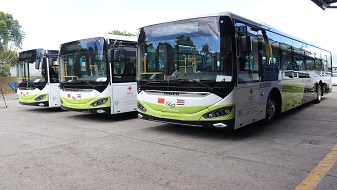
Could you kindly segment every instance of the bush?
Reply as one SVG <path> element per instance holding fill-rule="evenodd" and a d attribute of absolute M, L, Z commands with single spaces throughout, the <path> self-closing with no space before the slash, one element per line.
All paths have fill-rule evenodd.
<path fill-rule="evenodd" d="M 0 71 L 0 77 L 9 77 L 10 75 L 10 65 L 8 64 L 3 64 L 2 66 L 1 64 Z"/>

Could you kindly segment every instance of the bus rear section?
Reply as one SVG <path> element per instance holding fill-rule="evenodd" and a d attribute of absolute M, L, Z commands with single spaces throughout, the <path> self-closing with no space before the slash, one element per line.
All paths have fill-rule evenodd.
<path fill-rule="evenodd" d="M 60 107 L 59 81 L 58 70 L 58 50 L 31 49 L 33 50 L 30 50 L 19 52 L 17 65 L 18 87 L 17 93 L 18 95 L 19 103 L 24 105 L 28 105 L 50 107 Z"/>
<path fill-rule="evenodd" d="M 104 37 L 97 37 L 78 40 L 65 43 L 60 45 L 60 59 L 61 77 L 60 90 L 62 109 L 66 110 L 104 114 L 115 114 L 135 111 L 136 107 L 137 87 L 135 80 L 136 73 L 135 68 L 136 58 L 136 41 L 131 38 L 120 36 L 108 36 Z"/>
<path fill-rule="evenodd" d="M 269 27 L 228 12 L 203 17 L 186 19 L 142 27 L 139 31 L 137 58 L 138 106 L 137 110 L 140 118 L 161 122 L 205 127 L 206 126 L 237 129 L 260 120 L 272 121 L 281 113 L 310 102 L 317 102 L 332 89 L 331 80 L 325 75 L 331 67 L 331 53 L 312 44 L 300 40 Z"/>

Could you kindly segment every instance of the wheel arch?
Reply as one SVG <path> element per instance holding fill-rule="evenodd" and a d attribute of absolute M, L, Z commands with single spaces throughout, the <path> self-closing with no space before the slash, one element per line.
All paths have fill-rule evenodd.
<path fill-rule="evenodd" d="M 271 95 L 275 98 L 275 101 L 277 108 L 276 110 L 278 115 L 279 114 L 281 113 L 282 102 L 282 98 L 280 90 L 278 88 L 274 87 L 275 88 L 272 88 L 268 96 Z"/>
<path fill-rule="evenodd" d="M 318 84 L 321 86 L 321 90 L 322 96 L 330 92 L 329 85 L 327 82 L 322 82 L 322 80 L 320 80 Z M 317 90 L 317 85 L 316 88 Z"/>
<path fill-rule="evenodd" d="M 318 85 L 320 85 L 321 89 L 321 93 L 323 96 L 325 89 L 324 91 L 326 83 L 323 83 L 321 79 L 318 83 L 316 83 L 316 92 L 318 88 L 317 84 Z"/>

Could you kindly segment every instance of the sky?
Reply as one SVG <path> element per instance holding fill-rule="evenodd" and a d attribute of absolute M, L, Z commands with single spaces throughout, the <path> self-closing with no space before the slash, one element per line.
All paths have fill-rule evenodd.
<path fill-rule="evenodd" d="M 101 36 L 113 30 L 125 30 L 129 32 L 136 33 L 140 27 L 163 22 L 211 13 L 215 13 L 229 11 L 254 21 L 265 23 L 281 31 L 317 45 L 332 52 L 333 54 L 333 63 L 337 65 L 337 37 L 336 33 L 337 29 L 334 18 L 337 18 L 337 9 L 329 9 L 323 10 L 310 0 L 216 0 L 209 0 L 205 1 L 197 0 L 168 0 L 164 1 L 154 0 L 54 0 L 0 0 L 0 11 L 11 14 L 18 21 L 26 35 L 23 44 L 23 50 L 39 48 L 50 49 L 59 49 L 59 45 L 66 42 L 90 37 Z"/>

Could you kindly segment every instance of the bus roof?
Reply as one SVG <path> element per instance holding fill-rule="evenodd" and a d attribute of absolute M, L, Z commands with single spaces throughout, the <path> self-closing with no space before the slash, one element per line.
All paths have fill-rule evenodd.
<path fill-rule="evenodd" d="M 39 48 L 36 48 L 32 49 L 24 49 L 20 51 L 17 52 L 20 53 L 32 51 L 38 51 L 36 52 L 45 51 L 47 53 L 52 53 L 52 54 L 56 52 L 57 51 L 58 53 L 58 50 L 52 49 Z"/>
<path fill-rule="evenodd" d="M 137 36 L 125 36 L 119 35 L 103 34 L 105 35 L 98 36 L 94 36 L 86 38 L 78 39 L 74 39 L 74 40 L 62 43 L 61 42 L 61 46 L 62 44 L 66 44 L 72 42 L 82 40 L 94 38 L 100 38 L 100 37 L 111 40 L 115 40 L 113 39 L 133 42 L 137 42 Z"/>
<path fill-rule="evenodd" d="M 113 39 L 122 40 L 131 41 L 135 41 L 136 43 L 137 39 L 137 36 L 125 36 L 117 35 L 105 34 L 103 37 L 107 39 Z"/>

